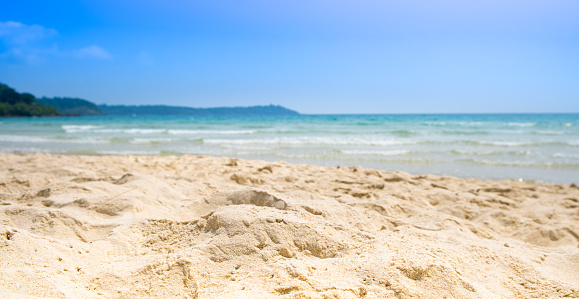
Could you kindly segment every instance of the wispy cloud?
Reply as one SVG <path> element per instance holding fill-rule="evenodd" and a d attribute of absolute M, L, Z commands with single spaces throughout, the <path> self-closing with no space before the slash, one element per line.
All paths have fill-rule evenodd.
<path fill-rule="evenodd" d="M 54 36 L 58 34 L 56 30 L 48 28 L 43 27 L 39 25 L 27 25 L 17 22 L 10 21 L 6 22 L 0 22 L 0 38 L 6 43 L 12 45 L 20 45 L 27 44 L 47 38 Z"/>
<path fill-rule="evenodd" d="M 79 49 L 65 49 L 61 50 L 53 40 L 53 37 L 57 36 L 58 32 L 54 29 L 48 28 L 38 25 L 28 25 L 12 21 L 0 22 L 0 39 L 6 47 L 4 52 L 0 53 L 0 59 L 5 60 L 11 60 L 14 62 L 24 62 L 28 64 L 37 64 L 51 57 L 70 57 L 108 60 L 112 59 L 112 55 L 105 49 L 97 45 L 93 45 Z"/>
<path fill-rule="evenodd" d="M 95 58 L 99 59 L 108 60 L 112 58 L 111 54 L 109 52 L 102 48 L 96 45 L 91 45 L 91 46 L 74 51 L 74 52 L 77 57 L 84 58 Z"/>
<path fill-rule="evenodd" d="M 16 63 L 23 62 L 33 65 L 41 63 L 44 61 L 44 57 L 51 56 L 56 56 L 59 52 L 56 46 L 51 47 L 42 48 L 20 47 L 14 47 L 7 49 L 8 50 L 0 54 L 0 60 L 6 60 L 11 61 Z"/>

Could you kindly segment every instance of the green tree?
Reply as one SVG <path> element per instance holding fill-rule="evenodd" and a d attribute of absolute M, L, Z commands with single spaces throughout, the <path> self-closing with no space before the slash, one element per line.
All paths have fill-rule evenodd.
<path fill-rule="evenodd" d="M 4 84 L 0 84 L 0 102 L 2 102 L 7 103 L 12 105 L 17 103 L 20 102 L 20 94 L 19 94 L 13 89 Z"/>
<path fill-rule="evenodd" d="M 33 105 L 38 102 L 37 101 L 35 97 L 31 94 L 27 93 L 23 93 L 19 95 L 22 103 L 23 102 L 29 105 Z"/>
<path fill-rule="evenodd" d="M 55 116 L 60 114 L 56 108 L 39 103 L 33 95 L 29 93 L 19 93 L 5 84 L 0 83 L 0 116 Z"/>
<path fill-rule="evenodd" d="M 30 108 L 30 107 L 31 106 L 21 102 L 13 105 L 12 104 L 12 108 L 11 115 L 18 116 L 32 116 L 32 112 Z"/>
<path fill-rule="evenodd" d="M 6 104 L 2 102 L 0 102 L 0 116 L 6 116 L 10 113 L 8 113 L 8 108 L 7 104 Z"/>

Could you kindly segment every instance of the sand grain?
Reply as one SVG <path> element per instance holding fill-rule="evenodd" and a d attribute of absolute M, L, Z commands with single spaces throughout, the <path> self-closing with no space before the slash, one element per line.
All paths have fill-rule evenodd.
<path fill-rule="evenodd" d="M 540 184 L 514 181 L 487 181 L 381 171 L 355 167 L 343 168 L 196 156 L 168 157 L 127 156 L 64 156 L 41 154 L 0 154 L 0 295 L 4 298 L 126 298 L 147 297 L 226 298 L 556 298 L 579 290 L 579 193 L 577 186 Z"/>

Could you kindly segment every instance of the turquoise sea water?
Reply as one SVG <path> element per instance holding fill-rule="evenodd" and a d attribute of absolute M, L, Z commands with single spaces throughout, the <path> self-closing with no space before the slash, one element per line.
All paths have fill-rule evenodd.
<path fill-rule="evenodd" d="M 500 114 L 454 115 L 305 115 L 282 117 L 230 117 L 150 116 L 43 118 L 0 118 L 0 152 L 43 152 L 63 154 L 120 155 L 179 155 L 186 154 L 223 156 L 274 161 L 278 160 L 332 166 L 360 166 L 388 170 L 401 170 L 416 174 L 424 173 L 493 179 L 518 179 L 560 183 L 579 183 L 579 114 Z"/>

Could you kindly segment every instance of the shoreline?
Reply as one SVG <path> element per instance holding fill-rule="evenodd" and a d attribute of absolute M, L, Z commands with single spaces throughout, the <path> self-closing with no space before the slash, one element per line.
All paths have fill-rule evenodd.
<path fill-rule="evenodd" d="M 0 128 L 0 143 L 4 152 L 42 152 L 58 154 L 141 155 L 206 155 L 275 161 L 283 160 L 293 163 L 303 163 L 324 166 L 356 166 L 385 170 L 400 170 L 415 174 L 430 174 L 498 180 L 505 179 L 521 179 L 539 182 L 579 184 L 579 158 L 576 153 L 579 140 L 579 125 L 577 117 L 546 114 L 538 116 L 528 115 L 508 116 L 500 115 L 410 116 L 311 116 L 299 115 L 291 119 L 263 118 L 224 118 L 214 119 L 179 117 L 152 117 L 59 119 L 34 119 L 26 121 L 5 120 Z"/>
<path fill-rule="evenodd" d="M 4 296 L 74 297 L 95 298 L 101 297 L 124 298 L 147 296 L 265 298 L 323 297 L 418 298 L 561 297 L 579 290 L 579 188 L 574 184 L 549 184 L 510 180 L 495 181 L 430 175 L 416 175 L 356 167 L 334 167 L 205 156 L 103 156 L 0 153 L 0 209 L 1 229 L 0 293 Z"/>
<path fill-rule="evenodd" d="M 491 181 L 498 182 L 503 181 L 524 182 L 549 185 L 560 185 L 575 186 L 579 185 L 579 181 L 569 181 L 565 182 L 559 181 L 551 181 L 544 179 L 525 179 L 515 176 L 510 178 L 475 176 L 462 176 L 450 174 L 445 174 L 422 172 L 413 172 L 402 170 L 394 170 L 384 169 L 363 165 L 359 163 L 345 163 L 342 165 L 330 165 L 322 163 L 318 164 L 313 162 L 302 162 L 299 158 L 297 161 L 285 160 L 270 160 L 255 158 L 238 157 L 228 156 L 221 156 L 205 154 L 173 153 L 175 152 L 164 153 L 160 153 L 156 155 L 144 153 L 143 154 L 133 153 L 121 153 L 117 154 L 101 153 L 95 152 L 90 150 L 66 153 L 36 152 L 4 152 L 0 151 L 0 154 L 19 155 L 38 155 L 92 157 L 157 157 L 171 157 L 175 158 L 191 156 L 194 157 L 201 157 L 220 158 L 253 161 L 258 161 L 266 163 L 274 163 L 281 162 L 291 164 L 297 164 L 310 165 L 319 167 L 340 168 L 350 168 L 355 167 L 380 171 L 387 172 L 400 172 L 405 173 L 411 176 L 420 176 L 427 175 L 439 177 L 445 177 L 469 180 Z M 554 170 L 560 171 L 559 168 Z"/>

